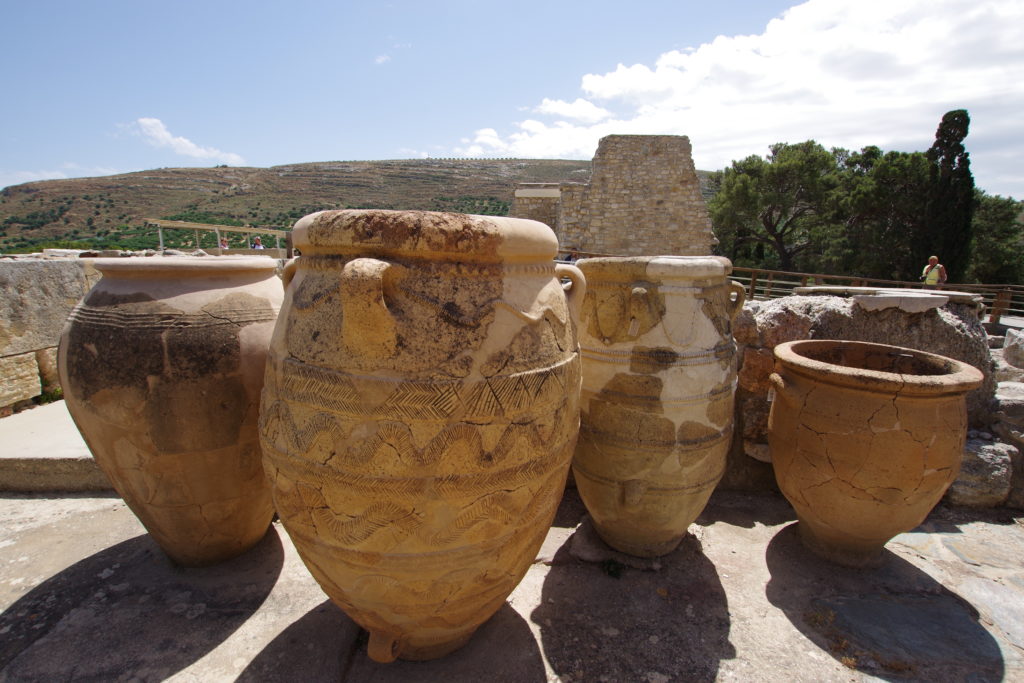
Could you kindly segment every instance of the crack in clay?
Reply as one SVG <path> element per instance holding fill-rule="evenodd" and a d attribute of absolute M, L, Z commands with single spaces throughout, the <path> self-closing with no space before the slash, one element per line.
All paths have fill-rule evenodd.
<path fill-rule="evenodd" d="M 799 493 L 802 498 L 805 505 L 809 505 L 805 494 L 809 491 L 829 485 L 838 478 L 833 477 L 816 484 L 812 484 L 799 489 Z"/>
<path fill-rule="evenodd" d="M 207 316 L 216 320 L 221 321 L 227 324 L 233 325 L 239 328 L 243 327 L 242 323 L 238 321 L 230 319 L 231 318 L 215 315 L 207 310 L 203 309 L 201 312 Z"/>

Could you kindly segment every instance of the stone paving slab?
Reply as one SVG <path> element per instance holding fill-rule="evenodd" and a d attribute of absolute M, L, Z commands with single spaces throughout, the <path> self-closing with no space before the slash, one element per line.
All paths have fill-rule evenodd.
<path fill-rule="evenodd" d="M 357 681 L 707 681 L 1024 680 L 1024 530 L 1022 520 L 1000 511 L 978 519 L 956 509 L 938 508 L 923 526 L 892 541 L 878 570 L 848 570 L 825 564 L 802 549 L 790 507 L 777 496 L 717 493 L 679 549 L 655 563 L 623 563 L 589 531 L 578 495 L 569 490 L 535 564 L 507 602 L 463 649 L 438 661 L 377 664 L 366 657 L 366 635 L 328 600 L 306 571 L 282 527 L 276 522 L 260 545 L 234 561 L 203 569 L 176 568 L 160 551 L 124 504 L 114 496 L 11 494 L 0 496 L 0 680 Z"/>
<path fill-rule="evenodd" d="M 112 486 L 97 465 L 68 412 L 64 401 L 57 401 L 20 412 L 0 420 L 0 491 L 110 491 Z"/>

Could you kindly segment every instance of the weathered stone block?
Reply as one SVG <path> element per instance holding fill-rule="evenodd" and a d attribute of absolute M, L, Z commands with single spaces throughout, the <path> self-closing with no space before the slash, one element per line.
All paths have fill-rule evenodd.
<path fill-rule="evenodd" d="M 779 299 L 762 306 L 757 316 L 757 326 L 764 348 L 772 349 L 779 344 L 791 341 L 810 339 L 814 321 L 807 311 L 776 304 L 787 299 Z"/>
<path fill-rule="evenodd" d="M 771 463 L 771 452 L 768 444 L 761 443 L 757 443 L 744 439 L 743 446 L 745 454 L 756 460 L 767 463 Z"/>
<path fill-rule="evenodd" d="M 993 364 L 993 376 L 996 382 L 1020 382 L 1024 381 L 1024 370 L 1008 363 L 1005 359 L 1003 348 L 997 349 L 990 349 L 990 354 Z"/>
<path fill-rule="evenodd" d="M 1003 355 L 1006 362 L 1015 367 L 1024 369 L 1024 332 L 1015 329 L 1011 329 L 1006 332 L 1003 348 Z"/>
<path fill-rule="evenodd" d="M 1011 423 L 1020 426 L 1024 426 L 1024 382 L 999 382 L 995 394 L 995 400 L 993 406 L 993 412 L 998 421 Z"/>
<path fill-rule="evenodd" d="M 742 359 L 742 365 L 739 371 L 738 378 L 739 386 L 752 393 L 767 394 L 770 385 L 768 379 L 774 368 L 774 356 L 772 350 L 747 347 L 744 351 Z"/>
<path fill-rule="evenodd" d="M 88 260 L 0 261 L 0 357 L 13 356 L 56 346 L 65 321 L 71 310 L 100 277 Z"/>
<path fill-rule="evenodd" d="M 960 474 L 947 491 L 945 500 L 955 505 L 978 507 L 993 507 L 1003 504 L 1011 490 L 1013 467 L 1013 459 L 1019 455 L 1017 449 L 1008 444 L 977 439 L 971 439 L 966 442 Z"/>
<path fill-rule="evenodd" d="M 25 400 L 31 399 L 41 393 L 40 389 L 39 372 L 35 352 L 29 352 L 0 358 L 0 406 L 5 406 Z"/>
<path fill-rule="evenodd" d="M 733 335 L 737 343 L 743 345 L 750 345 L 761 346 L 758 334 L 757 323 L 754 316 L 759 307 L 759 302 L 754 301 L 746 303 L 733 322 Z"/>

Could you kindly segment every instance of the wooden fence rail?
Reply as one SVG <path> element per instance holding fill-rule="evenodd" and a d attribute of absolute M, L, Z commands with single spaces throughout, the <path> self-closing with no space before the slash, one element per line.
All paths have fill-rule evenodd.
<path fill-rule="evenodd" d="M 871 287 L 890 289 L 910 288 L 921 289 L 922 283 L 914 282 L 812 273 L 804 273 L 740 267 L 734 267 L 731 278 L 746 285 L 748 298 L 764 300 L 790 295 L 796 287 L 819 286 Z M 937 288 L 979 294 L 988 312 L 989 322 L 998 323 L 1003 316 L 1024 317 L 1024 285 L 947 284 Z"/>

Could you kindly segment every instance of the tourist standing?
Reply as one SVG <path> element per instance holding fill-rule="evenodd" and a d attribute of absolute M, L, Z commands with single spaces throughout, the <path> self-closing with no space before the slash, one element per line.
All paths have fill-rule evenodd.
<path fill-rule="evenodd" d="M 920 279 L 924 282 L 925 286 L 930 287 L 934 287 L 943 284 L 947 281 L 947 275 L 945 267 L 939 263 L 939 257 L 934 255 L 929 258 L 928 263 L 924 268 Z"/>

